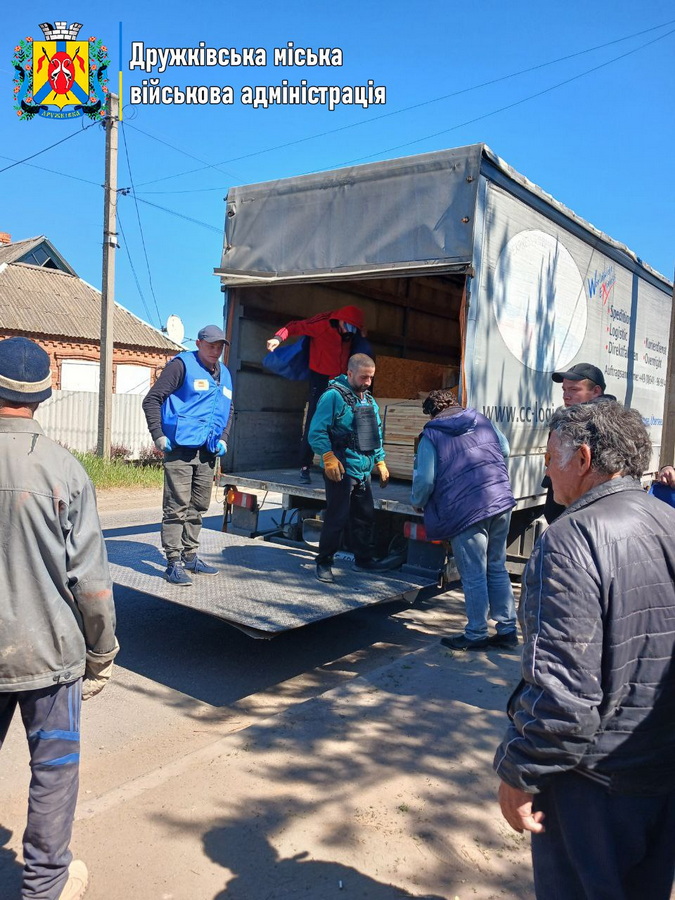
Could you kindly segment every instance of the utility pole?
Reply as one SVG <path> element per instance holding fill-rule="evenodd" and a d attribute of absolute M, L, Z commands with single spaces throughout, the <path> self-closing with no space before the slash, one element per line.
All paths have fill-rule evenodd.
<path fill-rule="evenodd" d="M 664 416 L 659 466 L 673 465 L 675 457 L 675 274 L 671 312 L 669 342 L 666 375 L 665 400 Z"/>
<path fill-rule="evenodd" d="M 106 133 L 102 278 L 101 311 L 99 405 L 97 451 L 97 455 L 106 459 L 110 459 L 112 422 L 113 331 L 114 301 L 115 252 L 118 245 L 116 226 L 118 133 L 119 99 L 117 95 L 109 93 L 106 105 L 106 115 L 104 122 Z"/>

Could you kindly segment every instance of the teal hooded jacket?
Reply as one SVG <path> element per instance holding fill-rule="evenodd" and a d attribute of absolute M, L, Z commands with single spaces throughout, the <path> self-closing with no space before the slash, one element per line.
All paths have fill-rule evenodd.
<path fill-rule="evenodd" d="M 353 430 L 353 409 L 337 390 L 330 388 L 334 384 L 339 384 L 351 391 L 359 404 L 368 404 L 374 407 L 379 433 L 379 446 L 373 453 L 365 454 L 348 447 L 338 455 L 345 467 L 346 474 L 359 480 L 369 477 L 375 464 L 384 460 L 385 454 L 382 444 L 382 426 L 377 404 L 370 394 L 366 393 L 362 401 L 352 389 L 345 374 L 329 382 L 327 389 L 320 397 L 309 430 L 308 439 L 313 451 L 322 458 L 325 453 L 336 450 L 331 441 L 329 429 L 335 434 L 349 435 Z"/>

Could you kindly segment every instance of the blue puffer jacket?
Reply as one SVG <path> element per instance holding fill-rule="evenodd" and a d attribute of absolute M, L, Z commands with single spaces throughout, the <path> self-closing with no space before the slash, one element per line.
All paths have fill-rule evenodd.
<path fill-rule="evenodd" d="M 527 565 L 519 612 L 524 641 L 521 682 L 509 701 L 510 726 L 493 762 L 498 775 L 511 786 L 536 794 L 554 774 L 572 770 L 605 779 L 612 793 L 659 795 L 675 788 L 675 510 L 642 491 L 639 483 L 625 476 L 597 485 L 568 507 L 540 538 Z"/>
<path fill-rule="evenodd" d="M 424 509 L 424 524 L 429 540 L 447 540 L 479 521 L 511 509 L 515 504 L 501 447 L 493 426 L 487 418 L 472 408 L 462 410 L 450 409 L 442 412 L 425 425 L 423 436 L 433 443 L 437 457 L 437 470 L 433 491 Z"/>

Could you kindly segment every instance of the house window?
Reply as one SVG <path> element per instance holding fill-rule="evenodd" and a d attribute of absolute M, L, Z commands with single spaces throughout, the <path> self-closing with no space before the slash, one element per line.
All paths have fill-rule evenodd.
<path fill-rule="evenodd" d="M 63 360 L 61 364 L 61 390 L 87 391 L 98 392 L 99 388 L 99 362 L 90 360 Z"/>
<path fill-rule="evenodd" d="M 116 379 L 115 392 L 118 394 L 146 394 L 150 387 L 151 375 L 151 370 L 149 367 L 129 364 L 118 364 L 116 368 Z"/>

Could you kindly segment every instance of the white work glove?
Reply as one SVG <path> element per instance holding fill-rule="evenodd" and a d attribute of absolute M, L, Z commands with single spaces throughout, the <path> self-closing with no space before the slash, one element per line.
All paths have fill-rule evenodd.
<path fill-rule="evenodd" d="M 167 453 L 171 451 L 172 445 L 170 439 L 163 434 L 154 441 L 156 448 L 162 452 Z"/>
<path fill-rule="evenodd" d="M 85 672 L 82 687 L 82 701 L 87 700 L 99 693 L 106 685 L 112 675 L 114 659 L 119 650 L 119 643 L 115 639 L 115 646 L 111 651 L 101 654 L 87 651 Z"/>
<path fill-rule="evenodd" d="M 219 440 L 217 444 L 216 455 L 217 457 L 221 457 L 225 455 L 227 451 L 227 444 L 223 440 Z"/>
<path fill-rule="evenodd" d="M 274 337 L 267 341 L 267 351 L 272 352 L 280 345 L 281 341 L 278 338 Z"/>

